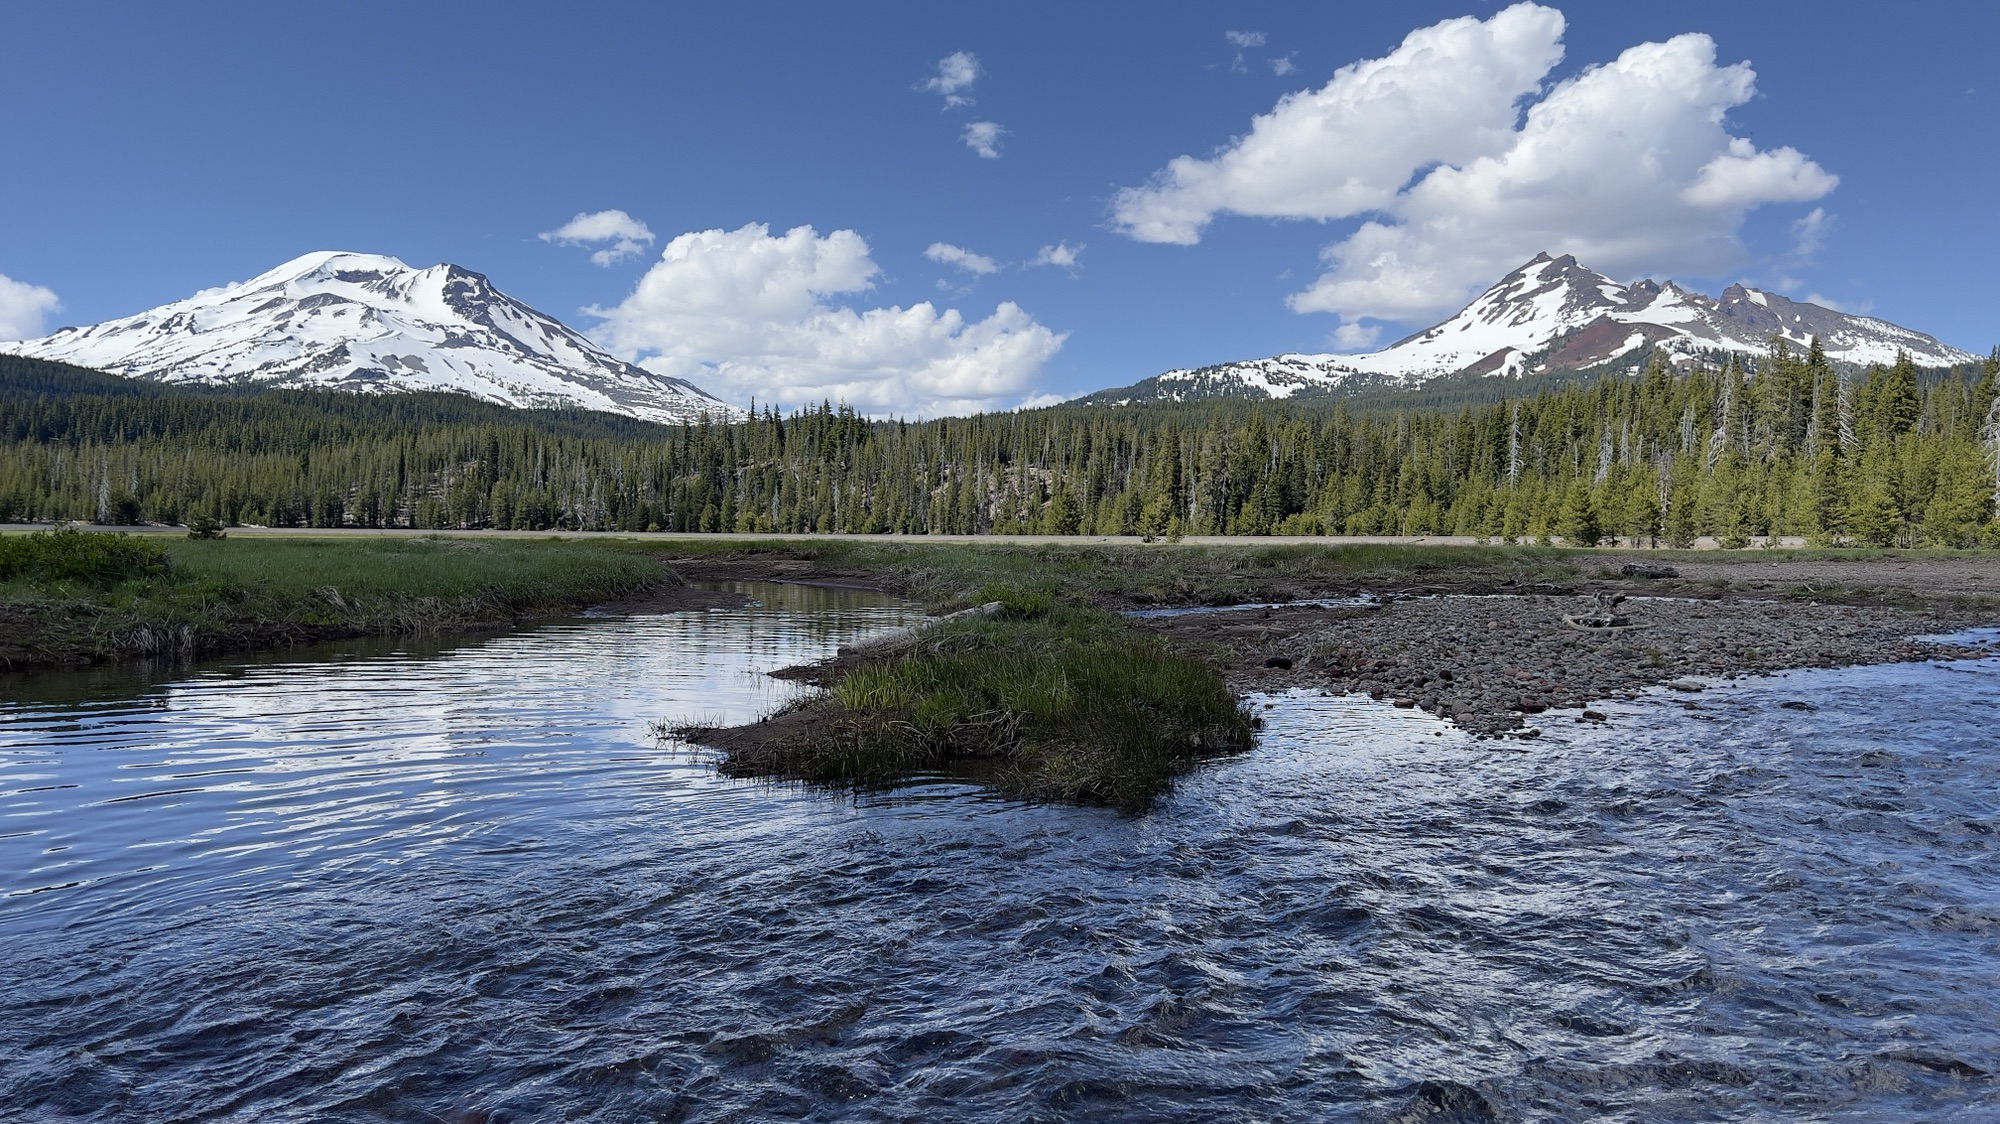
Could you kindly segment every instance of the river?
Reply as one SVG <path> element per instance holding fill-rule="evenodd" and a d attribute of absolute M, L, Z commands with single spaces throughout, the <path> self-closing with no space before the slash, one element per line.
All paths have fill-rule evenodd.
<path fill-rule="evenodd" d="M 896 1120 L 1988 1120 L 2000 1115 L 2000 759 L 1991 730 L 2000 696 L 2000 661 L 1805 672 L 1605 706 L 1607 727 L 1556 722 L 1534 743 L 1477 741 L 1421 714 L 1310 692 L 1252 699 L 1267 720 L 1257 749 L 1197 771 L 1149 816 L 1007 802 L 944 778 L 864 796 L 718 778 L 705 754 L 653 737 L 655 719 L 744 720 L 781 703 L 796 689 L 762 674 L 915 617 L 909 607 L 863 592 L 759 584 L 754 609 L 567 621 L 467 641 L 354 643 L 180 668 L 11 676 L 0 694 L 0 1119 L 185 1121 Z"/>

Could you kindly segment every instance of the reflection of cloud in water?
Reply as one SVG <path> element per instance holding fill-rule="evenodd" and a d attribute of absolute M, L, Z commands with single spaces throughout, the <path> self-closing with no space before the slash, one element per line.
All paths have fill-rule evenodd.
<path fill-rule="evenodd" d="M 0 1109 L 114 1115 L 139 1088 L 153 1118 L 384 1118 L 729 1118 L 1557 1118 L 1670 1120 L 1767 1118 L 1816 1104 L 1851 1119 L 1985 1119 L 1994 1105 L 2000 994 L 1990 963 L 2000 911 L 2000 767 L 1986 718 L 2000 702 L 2000 659 L 1804 672 L 1604 705 L 1609 724 L 1548 720 L 1535 743 L 1479 741 L 1425 714 L 1307 692 L 1254 699 L 1268 719 L 1259 748 L 1197 769 L 1150 816 L 1003 801 L 942 783 L 869 798 L 717 778 L 702 758 L 651 744 L 645 720 L 681 709 L 748 715 L 785 688 L 754 673 L 905 615 L 790 589 L 764 610 L 557 624 L 419 655 L 369 650 L 183 675 L 135 704 L 0 707 L 0 834 L 6 888 L 66 886 L 0 902 Z"/>
<path fill-rule="evenodd" d="M 64 904 L 112 904 L 79 886 L 139 880 L 152 894 L 220 890 L 275 865 L 305 870 L 405 861 L 457 839 L 554 830 L 572 815 L 628 814 L 636 794 L 718 783 L 685 749 L 654 744 L 652 720 L 698 716 L 744 722 L 779 705 L 801 689 L 766 672 L 827 654 L 844 639 L 911 620 L 914 612 L 879 594 L 758 583 L 741 587 L 760 603 L 753 608 L 555 622 L 515 632 L 442 641 L 368 640 L 209 664 L 179 673 L 128 669 L 39 676 L 0 730 L 0 797 L 7 802 L 0 837 L 0 892 L 15 895 L 61 885 Z"/>

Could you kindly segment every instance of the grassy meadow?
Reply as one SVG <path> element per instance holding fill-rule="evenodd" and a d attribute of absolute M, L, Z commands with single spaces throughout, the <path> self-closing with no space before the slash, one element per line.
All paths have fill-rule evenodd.
<path fill-rule="evenodd" d="M 61 530 L 0 535 L 0 663 L 7 667 L 74 665 L 131 657 L 190 656 L 353 636 L 446 632 L 505 626 L 522 617 L 574 609 L 678 581 L 662 564 L 642 553 L 562 540 L 462 539 L 439 537 L 233 537 L 210 539 Z"/>

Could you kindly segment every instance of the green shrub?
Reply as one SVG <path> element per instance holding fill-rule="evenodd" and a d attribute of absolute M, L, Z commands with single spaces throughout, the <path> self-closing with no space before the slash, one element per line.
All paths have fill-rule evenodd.
<path fill-rule="evenodd" d="M 974 597 L 974 604 L 986 604 L 997 601 L 1002 604 L 1001 616 L 1010 619 L 1032 619 L 1045 615 L 1054 603 L 1053 591 L 1047 588 L 1024 588 L 1009 584 L 996 584 L 984 585 Z"/>
<path fill-rule="evenodd" d="M 67 527 L 24 535 L 0 535 L 0 581 L 26 580 L 37 584 L 78 583 L 105 588 L 127 581 L 166 574 L 170 566 L 168 554 L 154 543 L 122 533 L 86 532 Z"/>

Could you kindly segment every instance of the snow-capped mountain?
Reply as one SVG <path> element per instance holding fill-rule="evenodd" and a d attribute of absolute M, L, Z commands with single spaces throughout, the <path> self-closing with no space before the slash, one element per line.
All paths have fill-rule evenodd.
<path fill-rule="evenodd" d="M 1648 348 L 1678 359 L 1728 351 L 1759 357 L 1769 353 L 1774 335 L 1802 352 L 1816 334 L 1830 359 L 1853 364 L 1891 363 L 1901 351 L 1919 365 L 1937 367 L 1975 361 L 1978 357 L 1887 321 L 1841 312 L 1735 284 L 1716 298 L 1645 279 L 1625 286 L 1578 264 L 1573 257 L 1542 254 L 1502 278 L 1452 318 L 1370 354 L 1294 354 L 1167 372 L 1129 388 L 1099 392 L 1090 399 L 1102 403 L 1218 397 L 1284 398 L 1297 394 L 1366 387 L 1411 387 L 1442 378 L 1480 376 L 1510 377 L 1599 367 Z"/>
<path fill-rule="evenodd" d="M 576 407 L 614 412 L 658 422 L 740 417 L 743 412 L 683 380 L 657 375 L 616 358 L 553 318 L 507 296 L 481 275 L 448 263 L 417 270 L 390 256 L 324 251 L 302 256 L 247 281 L 215 289 L 132 316 L 81 328 L 67 327 L 40 339 L 0 344 L 0 350 L 161 382 L 252 385 L 376 392 L 449 391 L 515 407 Z"/>

